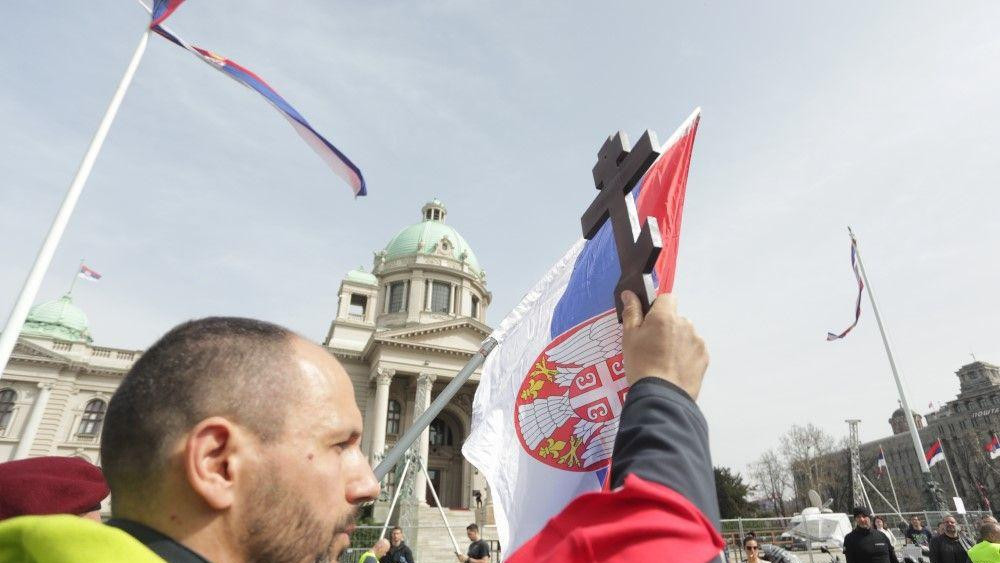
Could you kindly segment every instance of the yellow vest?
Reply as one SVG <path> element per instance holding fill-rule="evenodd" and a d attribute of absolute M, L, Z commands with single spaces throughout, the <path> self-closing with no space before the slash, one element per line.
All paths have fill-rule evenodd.
<path fill-rule="evenodd" d="M 968 552 L 969 557 L 973 563 L 1000 563 L 1000 544 L 982 541 L 971 548 Z"/>
<path fill-rule="evenodd" d="M 359 557 L 358 563 L 370 563 L 366 559 L 370 557 L 374 562 L 374 563 L 378 563 L 379 560 L 371 549 L 361 554 L 360 559 Z"/>
<path fill-rule="evenodd" d="M 86 563 L 95 562 L 118 563 L 162 563 L 163 560 L 132 536 L 123 531 L 95 521 L 72 515 L 53 515 L 49 516 L 23 516 L 0 521 L 0 563 L 14 562 L 35 563 Z"/>

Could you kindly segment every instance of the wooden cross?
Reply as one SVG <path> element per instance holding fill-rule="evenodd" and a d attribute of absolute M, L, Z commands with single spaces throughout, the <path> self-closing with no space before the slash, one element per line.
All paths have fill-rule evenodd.
<path fill-rule="evenodd" d="M 639 298 L 643 314 L 647 313 L 656 295 L 651 272 L 662 248 L 661 236 L 655 219 L 650 217 L 640 226 L 634 199 L 630 194 L 633 188 L 660 154 L 660 150 L 654 133 L 648 130 L 642 136 L 635 147 L 630 149 L 627 136 L 621 131 L 609 137 L 600 150 L 593 171 L 595 186 L 600 192 L 581 218 L 583 236 L 588 240 L 594 237 L 607 220 L 611 220 L 621 272 L 614 294 L 619 323 L 622 319 L 623 306 L 620 292 L 631 289 Z"/>

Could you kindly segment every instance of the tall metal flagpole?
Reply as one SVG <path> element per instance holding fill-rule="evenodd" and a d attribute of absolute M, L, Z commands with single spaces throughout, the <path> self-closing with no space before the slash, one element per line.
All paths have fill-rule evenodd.
<path fill-rule="evenodd" d="M 897 389 L 919 465 L 925 482 L 925 502 L 928 509 L 933 511 L 947 510 L 947 506 L 940 494 L 941 489 L 934 479 L 925 458 L 922 444 L 909 405 L 909 400 L 898 372 L 887 334 L 876 303 L 871 284 L 868 279 L 856 238 L 852 230 L 848 227 L 849 234 L 853 244 L 861 274 L 881 336 Z"/>
<path fill-rule="evenodd" d="M 69 290 L 67 291 L 67 295 L 71 295 L 77 281 L 78 280 L 84 264 L 84 259 L 81 259 L 77 269 L 73 276 Z"/>
<path fill-rule="evenodd" d="M 886 464 L 886 475 L 888 478 L 891 490 L 895 504 L 897 512 L 901 512 L 901 509 L 891 475 L 891 473 L 888 468 Z M 880 448 L 881 451 L 881 445 Z"/>
<path fill-rule="evenodd" d="M 95 162 L 143 55 L 148 42 L 150 32 L 147 28 L 142 35 L 123 76 L 94 135 L 34 262 L 0 336 L 0 378 L 8 362 L 30 308 L 35 300 L 42 281 Z"/>

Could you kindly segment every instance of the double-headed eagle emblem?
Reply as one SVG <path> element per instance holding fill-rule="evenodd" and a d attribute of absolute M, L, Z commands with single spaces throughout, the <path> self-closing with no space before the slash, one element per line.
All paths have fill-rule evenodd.
<path fill-rule="evenodd" d="M 622 330 L 614 310 L 609 310 L 569 330 L 558 337 L 541 353 L 522 382 L 515 407 L 515 427 L 522 445 L 529 454 L 550 466 L 571 471 L 593 471 L 608 465 L 611 456 L 620 415 L 628 388 L 622 357 Z"/>

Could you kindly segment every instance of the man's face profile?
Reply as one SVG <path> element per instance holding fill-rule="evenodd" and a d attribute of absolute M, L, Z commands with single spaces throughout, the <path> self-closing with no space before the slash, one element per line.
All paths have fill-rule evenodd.
<path fill-rule="evenodd" d="M 273 406 L 287 412 L 283 437 L 266 444 L 258 443 L 259 463 L 249 471 L 250 478 L 243 493 L 244 505 L 243 542 L 246 552 L 261 560 L 289 560 L 334 561 L 350 543 L 349 534 L 353 531 L 357 505 L 378 496 L 379 488 L 368 462 L 360 448 L 362 419 L 354 398 L 353 388 L 345 371 L 329 354 L 317 345 L 295 338 L 290 360 L 299 377 L 291 378 L 300 388 L 294 404 Z"/>

